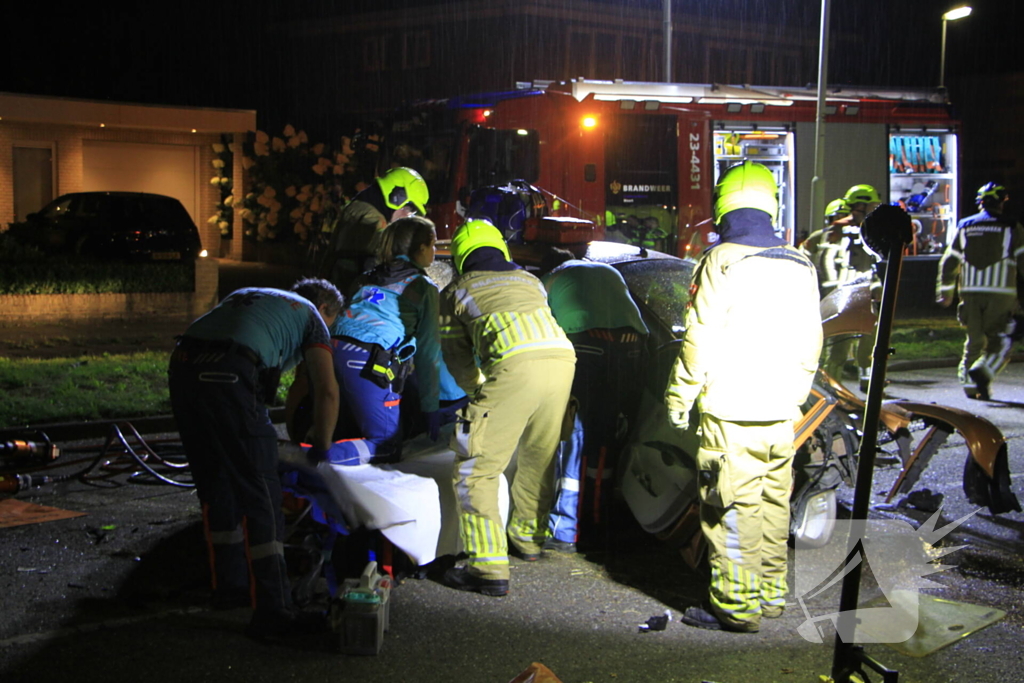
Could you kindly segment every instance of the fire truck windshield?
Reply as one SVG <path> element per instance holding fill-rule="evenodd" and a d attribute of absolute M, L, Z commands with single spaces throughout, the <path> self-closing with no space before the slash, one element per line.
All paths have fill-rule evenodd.
<path fill-rule="evenodd" d="M 506 184 L 514 180 L 524 180 L 530 183 L 536 183 L 539 173 L 539 136 L 536 130 L 517 129 L 503 130 L 478 127 L 470 133 L 468 172 L 468 184 L 472 188 Z"/>

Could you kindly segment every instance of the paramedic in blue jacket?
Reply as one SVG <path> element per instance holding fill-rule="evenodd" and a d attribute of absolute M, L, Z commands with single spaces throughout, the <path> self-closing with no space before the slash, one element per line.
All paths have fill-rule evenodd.
<path fill-rule="evenodd" d="M 312 279 L 298 281 L 291 292 L 266 288 L 248 288 L 235 291 L 209 312 L 192 323 L 179 340 L 169 363 L 169 385 L 172 408 L 201 503 L 212 572 L 214 606 L 224 608 L 253 604 L 254 613 L 245 634 L 258 639 L 298 635 L 327 627 L 322 614 L 302 614 L 293 608 L 284 555 L 284 523 L 278 465 L 277 433 L 270 420 L 266 404 L 273 402 L 281 372 L 293 367 L 302 359 L 309 371 L 316 402 L 312 433 L 313 453 L 326 453 L 338 414 L 338 388 L 333 374 L 328 328 L 340 311 L 343 302 L 337 289 L 328 281 Z"/>
<path fill-rule="evenodd" d="M 577 360 L 572 392 L 578 403 L 582 430 L 575 430 L 573 442 L 562 442 L 557 467 L 558 474 L 557 497 L 549 519 L 550 537 L 544 548 L 573 552 L 578 538 L 593 544 L 596 528 L 607 520 L 601 519 L 611 495 L 616 451 L 615 443 L 621 418 L 626 425 L 633 419 L 639 398 L 640 359 L 648 330 L 622 276 L 614 267 L 601 263 L 576 259 L 572 252 L 552 246 L 541 265 L 542 280 L 548 293 L 548 303 L 556 320 L 573 345 Z"/>
<path fill-rule="evenodd" d="M 327 458 L 332 464 L 353 465 L 398 459 L 402 437 L 399 419 L 404 386 L 414 369 L 420 404 L 411 408 L 423 411 L 431 438 L 436 440 L 441 423 L 440 400 L 465 397 L 449 375 L 442 389 L 444 371 L 438 334 L 438 289 L 424 271 L 434 260 L 436 235 L 433 223 L 425 218 L 413 216 L 400 219 L 389 225 L 382 234 L 378 254 L 381 264 L 357 278 L 355 293 L 332 327 L 335 371 L 343 401 L 358 427 L 359 438 L 344 439 L 332 445 Z"/>

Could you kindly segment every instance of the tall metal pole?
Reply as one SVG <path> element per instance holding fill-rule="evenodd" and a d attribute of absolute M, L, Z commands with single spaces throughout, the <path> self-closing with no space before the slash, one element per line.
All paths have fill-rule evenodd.
<path fill-rule="evenodd" d="M 942 21 L 941 47 L 940 60 L 940 70 L 939 87 L 944 88 L 944 78 L 945 66 L 946 48 L 947 26 L 948 21 L 944 15 Z"/>
<path fill-rule="evenodd" d="M 671 5 L 672 0 L 663 0 L 663 31 L 664 53 L 664 61 L 665 73 L 664 82 L 668 83 L 672 83 L 672 28 Z"/>
<path fill-rule="evenodd" d="M 819 225 L 825 209 L 825 176 L 824 172 L 825 158 L 825 108 L 828 71 L 828 59 L 830 8 L 830 0 L 821 0 L 821 23 L 819 43 L 819 64 L 816 119 L 816 138 L 814 164 L 814 173 L 811 189 L 811 202 L 809 218 L 809 231 L 813 232 Z"/>
<path fill-rule="evenodd" d="M 882 290 L 867 398 L 862 419 L 862 437 L 859 451 L 847 557 L 851 558 L 865 536 L 869 509 L 875 457 L 888 358 L 891 352 L 889 346 L 901 271 L 903 250 L 912 238 L 911 218 L 908 214 L 897 206 L 881 205 L 866 217 L 861 229 L 863 239 L 874 252 L 886 255 Z M 857 562 L 843 577 L 831 678 L 837 683 L 848 683 L 863 680 L 863 676 L 853 677 L 866 666 L 881 674 L 883 683 L 898 682 L 898 672 L 889 669 L 865 654 L 853 641 L 857 622 L 860 583 L 864 562 Z M 843 641 L 844 634 L 851 642 Z"/>

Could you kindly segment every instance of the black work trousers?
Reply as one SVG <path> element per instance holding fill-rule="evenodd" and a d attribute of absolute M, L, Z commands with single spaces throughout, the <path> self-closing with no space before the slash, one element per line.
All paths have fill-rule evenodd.
<path fill-rule="evenodd" d="M 259 374 L 255 364 L 237 354 L 200 352 L 180 345 L 173 354 L 168 371 L 172 408 L 204 513 L 214 591 L 252 591 L 258 611 L 290 610 L 292 604 L 283 550 L 284 532 L 281 485 L 278 473 L 277 434 L 260 397 Z"/>

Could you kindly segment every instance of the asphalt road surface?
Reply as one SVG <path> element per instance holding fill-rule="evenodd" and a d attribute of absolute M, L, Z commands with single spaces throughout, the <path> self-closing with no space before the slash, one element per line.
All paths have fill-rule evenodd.
<path fill-rule="evenodd" d="M 766 620 L 757 635 L 699 631 L 680 624 L 677 614 L 702 598 L 706 577 L 686 569 L 676 554 L 632 525 L 623 512 L 606 551 L 572 555 L 549 554 L 534 564 L 512 560 L 512 593 L 497 599 L 449 590 L 432 577 L 404 579 L 392 592 L 391 629 L 378 656 L 347 656 L 336 653 L 337 639 L 329 634 L 286 646 L 255 643 L 242 635 L 249 611 L 211 612 L 206 606 L 204 557 L 199 508 L 191 490 L 129 481 L 123 474 L 101 484 L 62 483 L 22 492 L 13 499 L 88 513 L 71 519 L 0 529 L 0 682 L 186 681 L 378 681 L 506 683 L 535 661 L 545 663 L 564 683 L 714 681 L 718 683 L 811 682 L 831 670 L 833 639 L 827 634 L 822 643 L 807 642 L 797 631 L 806 615 L 793 599 L 782 619 Z M 1018 681 L 1024 652 L 1024 544 L 1021 512 L 995 516 L 980 510 L 956 532 L 955 542 L 966 546 L 943 559 L 952 568 L 931 577 L 941 586 L 924 592 L 940 598 L 1002 609 L 1008 614 L 994 624 L 923 657 L 909 657 L 882 643 L 865 646 L 870 655 L 900 672 L 900 681 Z M 890 372 L 889 396 L 941 403 L 970 410 L 996 423 L 1008 441 L 1015 493 L 1024 498 L 1020 482 L 1024 472 L 1024 366 L 1014 363 L 995 386 L 997 401 L 977 402 L 962 397 L 951 368 Z M 959 486 L 966 450 L 959 435 L 952 436 L 916 485 L 944 494 L 943 519 L 956 520 L 972 510 Z M 873 504 L 881 504 L 897 472 L 890 467 L 876 471 Z M 637 626 L 667 610 L 674 616 L 664 631 L 642 633 Z M 900 508 L 883 514 L 921 522 L 928 514 Z M 819 615 L 837 609 L 833 594 L 812 607 Z"/>

